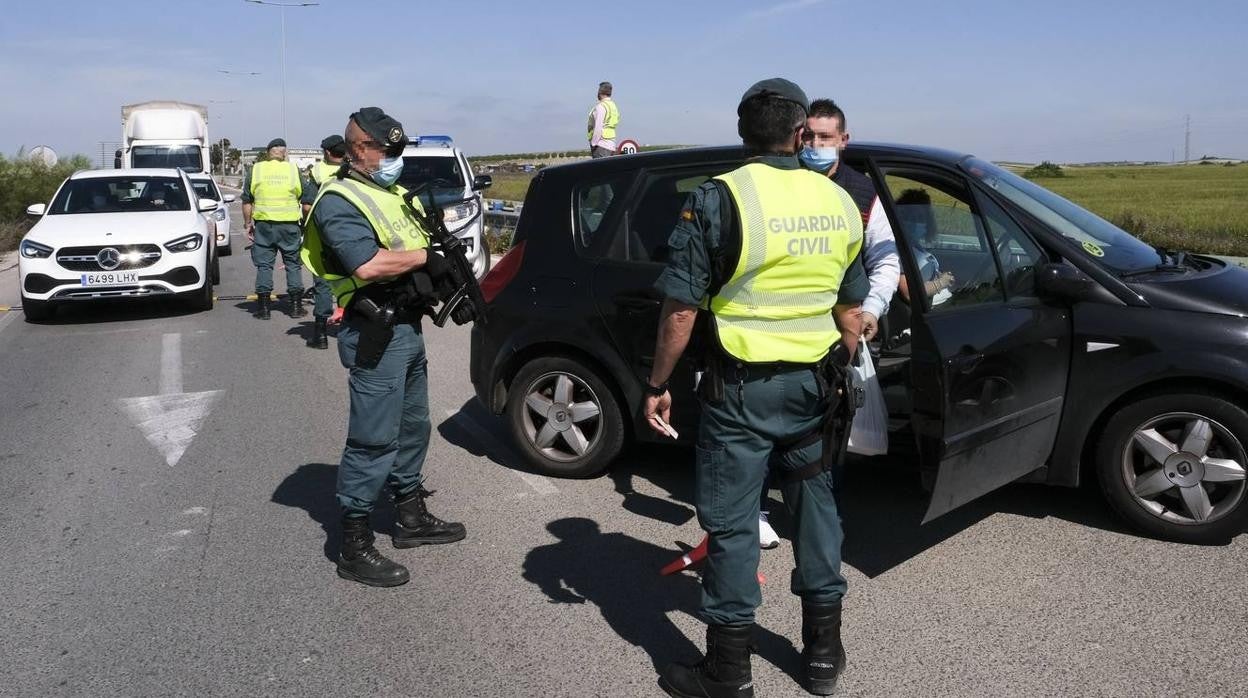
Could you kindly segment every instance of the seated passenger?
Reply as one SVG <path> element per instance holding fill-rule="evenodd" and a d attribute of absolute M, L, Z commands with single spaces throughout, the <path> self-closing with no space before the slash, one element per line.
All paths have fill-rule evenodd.
<path fill-rule="evenodd" d="M 936 240 L 937 226 L 929 194 L 923 189 L 906 189 L 896 199 L 897 215 L 902 229 L 917 262 L 927 297 L 932 298 L 932 305 L 938 305 L 948 300 L 952 295 L 948 290 L 956 282 L 951 272 L 940 272 L 939 259 L 926 248 Z M 907 281 L 903 273 L 898 291 L 907 303 L 911 302 Z"/>

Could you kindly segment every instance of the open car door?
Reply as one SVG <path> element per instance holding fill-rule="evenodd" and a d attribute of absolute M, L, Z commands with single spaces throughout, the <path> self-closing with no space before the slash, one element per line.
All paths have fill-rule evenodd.
<path fill-rule="evenodd" d="M 877 180 L 895 231 L 912 310 L 909 327 L 912 422 L 918 441 L 924 485 L 932 495 L 923 523 L 1043 467 L 1050 456 L 1061 417 L 1071 354 L 1071 313 L 1069 308 L 1038 298 L 1035 287 L 1036 270 L 1048 260 L 1043 251 L 1007 211 L 973 186 L 959 171 L 925 162 L 878 162 Z"/>

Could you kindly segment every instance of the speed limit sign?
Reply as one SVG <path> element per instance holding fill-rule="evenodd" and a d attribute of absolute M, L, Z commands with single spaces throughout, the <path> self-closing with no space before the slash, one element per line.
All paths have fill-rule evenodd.
<path fill-rule="evenodd" d="M 640 148 L 639 144 L 635 140 L 627 139 L 621 142 L 617 151 L 618 154 L 625 155 L 629 155 L 638 153 Z"/>

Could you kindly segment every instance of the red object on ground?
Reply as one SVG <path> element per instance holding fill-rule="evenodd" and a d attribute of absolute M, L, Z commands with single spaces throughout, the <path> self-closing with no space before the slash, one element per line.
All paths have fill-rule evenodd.
<path fill-rule="evenodd" d="M 701 542 L 693 549 L 661 568 L 660 574 L 666 576 L 688 568 L 701 561 L 706 558 L 709 537 L 705 535 Z M 766 577 L 761 571 L 756 574 L 760 585 L 766 583 Z"/>
<path fill-rule="evenodd" d="M 328 324 L 337 324 L 341 322 L 344 314 L 344 309 L 336 306 L 331 316 L 328 320 Z"/>

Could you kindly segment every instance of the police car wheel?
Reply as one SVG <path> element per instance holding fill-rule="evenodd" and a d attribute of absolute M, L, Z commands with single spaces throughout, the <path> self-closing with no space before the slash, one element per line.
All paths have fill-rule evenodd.
<path fill-rule="evenodd" d="M 1248 527 L 1248 481 L 1245 476 L 1248 465 L 1248 412 L 1223 397 L 1215 394 L 1190 393 L 1153 396 L 1125 406 L 1108 421 L 1098 444 L 1096 467 L 1100 486 L 1111 507 L 1136 528 L 1163 539 L 1196 544 L 1223 544 Z"/>
<path fill-rule="evenodd" d="M 545 474 L 561 477 L 591 477 L 604 471 L 621 449 L 624 441 L 624 426 L 619 407 L 611 390 L 594 372 L 573 359 L 561 357 L 544 357 L 527 363 L 511 382 L 506 409 L 510 429 L 521 452 L 533 468 Z"/>

